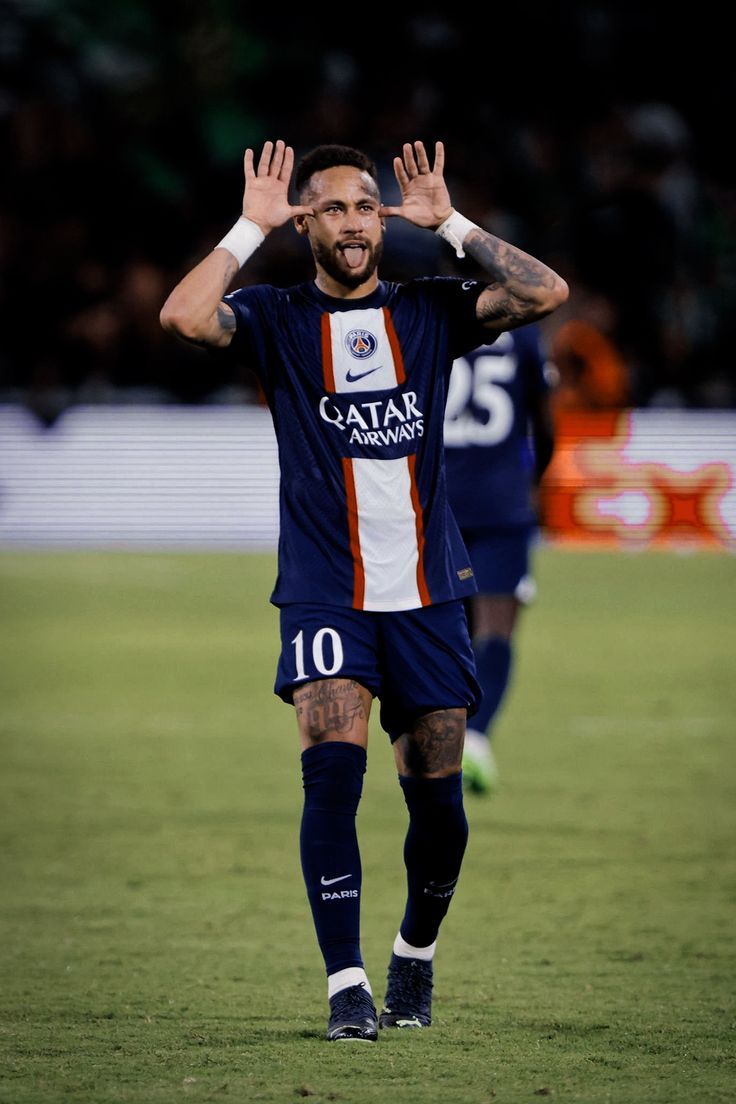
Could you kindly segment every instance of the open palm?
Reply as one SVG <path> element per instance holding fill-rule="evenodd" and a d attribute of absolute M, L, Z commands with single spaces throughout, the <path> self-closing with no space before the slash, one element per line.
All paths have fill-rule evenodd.
<path fill-rule="evenodd" d="M 244 163 L 245 175 L 245 188 L 243 200 L 243 216 L 258 224 L 265 233 L 281 225 L 295 215 L 314 213 L 311 206 L 292 205 L 287 197 L 294 160 L 294 150 L 279 139 L 275 144 L 268 140 L 264 145 L 257 168 L 254 163 L 254 151 L 250 148 L 245 151 Z"/>
<path fill-rule="evenodd" d="M 394 158 L 394 170 L 401 192 L 402 204 L 396 207 L 382 207 L 380 214 L 384 216 L 400 216 L 419 226 L 434 229 L 451 214 L 452 207 L 448 190 L 444 178 L 444 147 L 442 141 L 435 142 L 435 164 L 431 167 L 423 142 L 417 141 L 403 145 L 403 157 Z"/>

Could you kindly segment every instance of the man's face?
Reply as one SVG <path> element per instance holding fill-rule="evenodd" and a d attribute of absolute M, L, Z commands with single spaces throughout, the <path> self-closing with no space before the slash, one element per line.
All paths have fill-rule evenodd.
<path fill-rule="evenodd" d="M 367 281 L 375 271 L 381 258 L 383 247 L 383 223 L 378 214 L 380 202 L 376 183 L 369 174 L 352 166 L 337 166 L 314 174 L 302 193 L 301 202 L 313 206 L 315 215 L 297 219 L 297 229 L 308 234 L 315 262 L 334 280 L 346 287 L 355 288 Z"/>

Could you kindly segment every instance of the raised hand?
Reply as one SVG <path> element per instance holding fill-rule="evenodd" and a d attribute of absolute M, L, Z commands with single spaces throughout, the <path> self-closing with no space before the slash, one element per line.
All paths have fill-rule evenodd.
<path fill-rule="evenodd" d="M 312 206 L 291 205 L 288 198 L 288 190 L 294 162 L 294 150 L 279 139 L 275 144 L 269 140 L 265 143 L 256 169 L 254 165 L 254 151 L 250 148 L 246 149 L 244 158 L 245 186 L 243 201 L 243 215 L 259 225 L 264 234 L 288 221 L 294 215 L 314 214 Z"/>
<path fill-rule="evenodd" d="M 403 157 L 394 158 L 394 170 L 401 191 L 402 203 L 400 207 L 381 207 L 380 216 L 400 216 L 421 227 L 435 229 L 452 213 L 452 206 L 443 174 L 444 166 L 444 147 L 441 141 L 436 142 L 434 164 L 431 168 L 424 144 L 420 141 L 403 144 Z"/>

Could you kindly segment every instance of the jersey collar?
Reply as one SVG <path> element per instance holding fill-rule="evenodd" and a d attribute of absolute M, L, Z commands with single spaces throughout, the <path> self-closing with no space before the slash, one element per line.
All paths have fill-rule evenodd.
<path fill-rule="evenodd" d="M 330 296 L 320 290 L 314 281 L 303 285 L 306 295 L 325 309 L 332 311 L 345 311 L 357 309 L 368 309 L 380 307 L 385 304 L 388 294 L 388 285 L 383 281 L 379 281 L 377 287 L 373 292 L 366 296 L 355 299 L 346 299 Z"/>

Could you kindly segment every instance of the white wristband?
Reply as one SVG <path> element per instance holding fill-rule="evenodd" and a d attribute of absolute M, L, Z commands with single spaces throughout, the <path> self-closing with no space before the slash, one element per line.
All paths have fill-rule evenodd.
<path fill-rule="evenodd" d="M 245 216 L 241 216 L 231 229 L 215 247 L 227 249 L 236 259 L 241 269 L 249 257 L 255 252 L 265 239 L 265 235 L 257 224 Z"/>
<path fill-rule="evenodd" d="M 455 249 L 457 257 L 462 259 L 465 255 L 462 245 L 471 229 L 481 229 L 478 225 L 472 222 L 454 209 L 450 216 L 434 231 Z"/>

